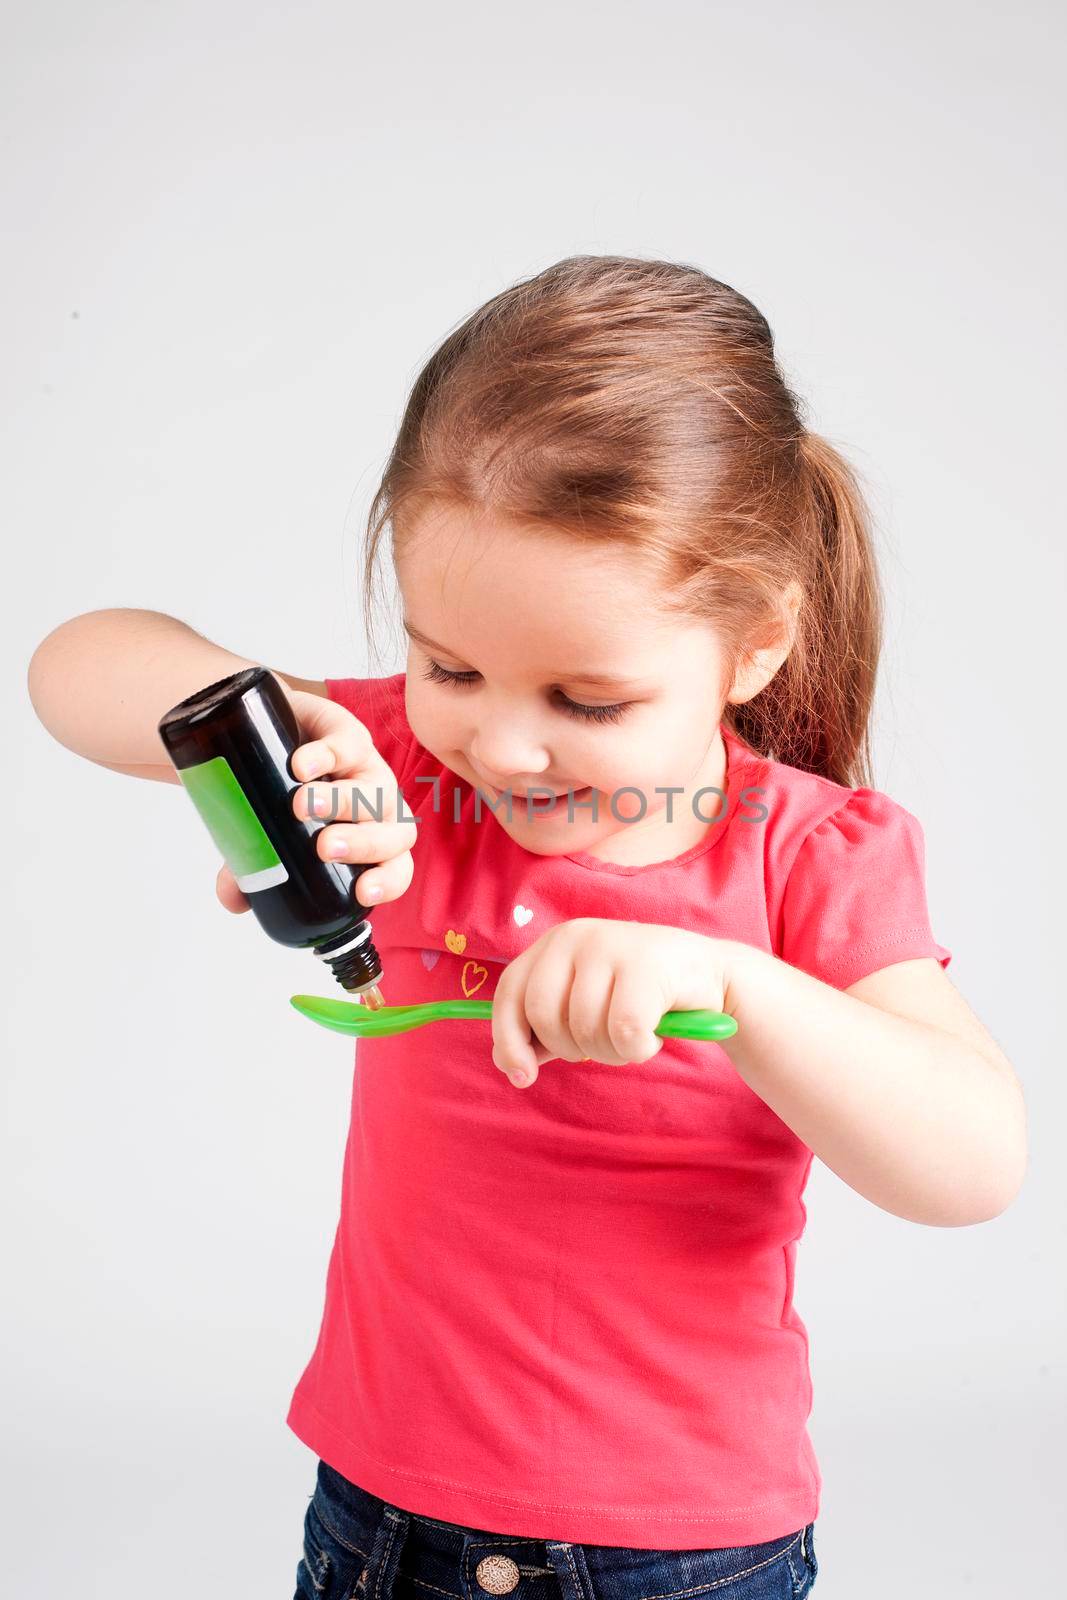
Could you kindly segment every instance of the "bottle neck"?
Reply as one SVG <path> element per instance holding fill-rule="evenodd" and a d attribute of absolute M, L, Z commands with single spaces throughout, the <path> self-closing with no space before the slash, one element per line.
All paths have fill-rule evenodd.
<path fill-rule="evenodd" d="M 382 976 L 381 960 L 373 943 L 372 930 L 369 920 L 363 918 L 359 923 L 315 947 L 314 954 L 328 965 L 337 981 L 347 992 L 358 993 L 378 984 Z"/>

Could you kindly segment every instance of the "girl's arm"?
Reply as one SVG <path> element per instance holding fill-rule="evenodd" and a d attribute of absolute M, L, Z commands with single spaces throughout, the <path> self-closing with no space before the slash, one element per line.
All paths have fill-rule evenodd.
<path fill-rule="evenodd" d="M 258 662 L 220 648 L 174 617 L 150 611 L 118 608 L 81 614 L 57 627 L 37 646 L 28 668 L 28 690 L 38 718 L 62 745 L 95 763 L 130 775 L 178 784 L 179 779 L 158 734 L 158 722 L 168 710 L 193 693 Z M 301 739 L 289 762 L 300 786 L 293 791 L 294 814 L 310 821 L 310 785 L 353 780 L 348 793 L 362 780 L 370 787 L 382 785 L 386 798 L 398 792 L 395 776 L 373 745 L 369 731 L 352 713 L 329 699 L 325 683 L 272 672 L 290 702 Z M 398 898 L 412 882 L 414 829 L 410 821 L 400 821 L 389 799 L 383 821 L 370 822 L 376 833 L 374 882 L 383 889 L 383 902 Z M 344 860 L 364 860 L 366 822 L 352 818 L 352 804 L 338 788 L 339 806 L 331 822 L 319 830 L 316 846 L 323 860 L 334 842 L 344 845 Z M 216 879 L 217 898 L 232 912 L 248 911 L 249 905 L 225 862 Z"/>
<path fill-rule="evenodd" d="M 1022 1088 L 1008 1060 L 932 957 L 896 963 L 840 991 L 760 949 L 729 941 L 724 1009 L 736 1018 L 739 1032 L 721 1044 L 742 1078 L 820 1159 L 857 1192 L 897 1217 L 936 1226 L 962 1226 L 990 1219 L 1007 1208 L 1021 1187 L 1027 1164 L 1026 1111 Z"/>
<path fill-rule="evenodd" d="M 177 775 L 164 750 L 156 727 L 163 714 L 191 693 L 237 671 L 260 664 L 214 644 L 174 617 L 149 610 L 118 608 L 88 612 L 64 622 L 44 638 L 33 653 L 28 670 L 28 692 L 38 717 L 53 736 L 68 749 L 101 765 L 136 776 L 177 783 Z M 276 674 L 283 688 L 325 694 L 325 684 Z"/>

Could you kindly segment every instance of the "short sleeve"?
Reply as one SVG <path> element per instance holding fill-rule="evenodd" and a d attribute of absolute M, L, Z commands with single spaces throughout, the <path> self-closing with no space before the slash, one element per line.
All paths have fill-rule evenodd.
<path fill-rule="evenodd" d="M 401 673 L 383 678 L 325 678 L 328 697 L 342 705 L 367 727 L 375 747 L 390 768 L 401 787 L 423 751 L 408 723 L 405 704 L 406 673 Z"/>
<path fill-rule="evenodd" d="M 896 962 L 931 956 L 945 969 L 953 957 L 950 950 L 937 942 L 931 928 L 926 897 L 924 835 L 918 819 L 887 796 L 873 789 L 853 789 L 846 802 L 807 834 L 790 869 L 782 902 L 779 955 L 788 962 L 838 989 L 846 989 L 861 978 Z"/>

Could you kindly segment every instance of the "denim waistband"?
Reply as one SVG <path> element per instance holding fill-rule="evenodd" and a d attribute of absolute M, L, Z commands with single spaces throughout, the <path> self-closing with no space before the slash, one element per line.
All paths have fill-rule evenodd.
<path fill-rule="evenodd" d="M 757 1545 L 716 1549 L 659 1551 L 609 1545 L 581 1544 L 507 1534 L 455 1524 L 404 1510 L 355 1485 L 320 1459 L 315 1499 L 317 1509 L 332 1536 L 364 1565 L 356 1592 L 360 1600 L 389 1600 L 397 1572 L 417 1575 L 422 1586 L 461 1600 L 486 1600 L 491 1594 L 507 1594 L 522 1580 L 537 1590 L 540 1580 L 554 1587 L 544 1589 L 544 1600 L 599 1600 L 607 1592 L 617 1595 L 627 1593 L 626 1573 L 649 1575 L 649 1563 L 662 1556 L 668 1591 L 678 1594 L 729 1580 L 780 1558 L 786 1550 L 803 1559 L 804 1529 Z"/>

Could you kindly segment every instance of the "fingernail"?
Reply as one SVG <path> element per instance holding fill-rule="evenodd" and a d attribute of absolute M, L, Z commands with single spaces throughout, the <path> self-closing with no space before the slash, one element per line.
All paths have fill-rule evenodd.
<path fill-rule="evenodd" d="M 347 846 L 345 839 L 342 836 L 328 840 L 327 851 L 330 856 L 337 857 L 343 856 L 346 852 Z"/>
<path fill-rule="evenodd" d="M 382 886 L 378 884 L 366 886 L 359 884 L 357 891 L 358 897 L 365 905 L 380 900 L 384 892 Z"/>
<path fill-rule="evenodd" d="M 510 1080 L 515 1086 L 523 1086 L 530 1082 L 530 1073 L 523 1069 L 517 1069 L 509 1074 Z"/>
<path fill-rule="evenodd" d="M 318 754 L 312 758 L 307 770 L 307 775 L 309 779 L 323 774 L 330 770 L 333 758 L 332 752 L 325 754 Z"/>

